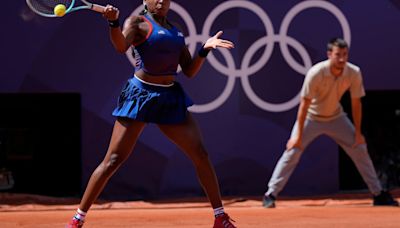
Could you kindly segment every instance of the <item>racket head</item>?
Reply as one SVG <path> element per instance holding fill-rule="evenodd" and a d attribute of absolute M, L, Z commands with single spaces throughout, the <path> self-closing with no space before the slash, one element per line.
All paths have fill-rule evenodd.
<path fill-rule="evenodd" d="M 66 6 L 66 13 L 68 13 L 72 10 L 75 3 L 75 0 L 26 0 L 26 2 L 28 6 L 32 11 L 41 16 L 46 17 L 58 17 L 58 16 L 54 14 L 54 7 L 59 4 L 62 4 Z"/>

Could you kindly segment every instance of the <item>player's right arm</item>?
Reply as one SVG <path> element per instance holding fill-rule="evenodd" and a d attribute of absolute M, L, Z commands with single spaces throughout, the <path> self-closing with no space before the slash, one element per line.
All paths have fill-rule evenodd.
<path fill-rule="evenodd" d="M 116 27 L 110 27 L 109 33 L 111 41 L 115 49 L 116 50 L 121 53 L 125 53 L 132 44 L 142 42 L 145 38 L 149 30 L 149 26 L 144 21 L 143 17 L 137 16 L 131 16 L 127 18 L 123 26 L 123 29 L 121 30 L 120 26 Z M 109 21 L 113 21 L 118 20 L 119 16 L 119 10 L 111 5 L 107 5 L 104 13 L 104 17 Z"/>

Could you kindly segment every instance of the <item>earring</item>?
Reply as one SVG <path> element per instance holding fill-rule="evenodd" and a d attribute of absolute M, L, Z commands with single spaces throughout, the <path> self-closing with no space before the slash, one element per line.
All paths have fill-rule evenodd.
<path fill-rule="evenodd" d="M 148 9 L 147 4 L 143 1 L 144 8 L 144 12 L 147 13 Z"/>

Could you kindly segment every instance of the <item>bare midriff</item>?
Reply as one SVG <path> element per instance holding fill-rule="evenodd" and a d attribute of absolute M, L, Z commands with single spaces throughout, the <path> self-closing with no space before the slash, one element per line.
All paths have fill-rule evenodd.
<path fill-rule="evenodd" d="M 156 75 L 152 75 L 145 72 L 141 70 L 135 72 L 135 75 L 142 80 L 146 82 L 152 83 L 154 84 L 169 85 L 173 84 L 173 83 L 175 79 L 175 75 L 160 75 L 162 76 Z"/>

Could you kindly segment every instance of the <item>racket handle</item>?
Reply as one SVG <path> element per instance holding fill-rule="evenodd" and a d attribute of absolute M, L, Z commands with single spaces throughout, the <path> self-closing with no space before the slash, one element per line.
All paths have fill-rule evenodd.
<path fill-rule="evenodd" d="M 101 13 L 103 13 L 105 8 L 106 7 L 96 4 L 92 4 L 91 10 Z"/>

